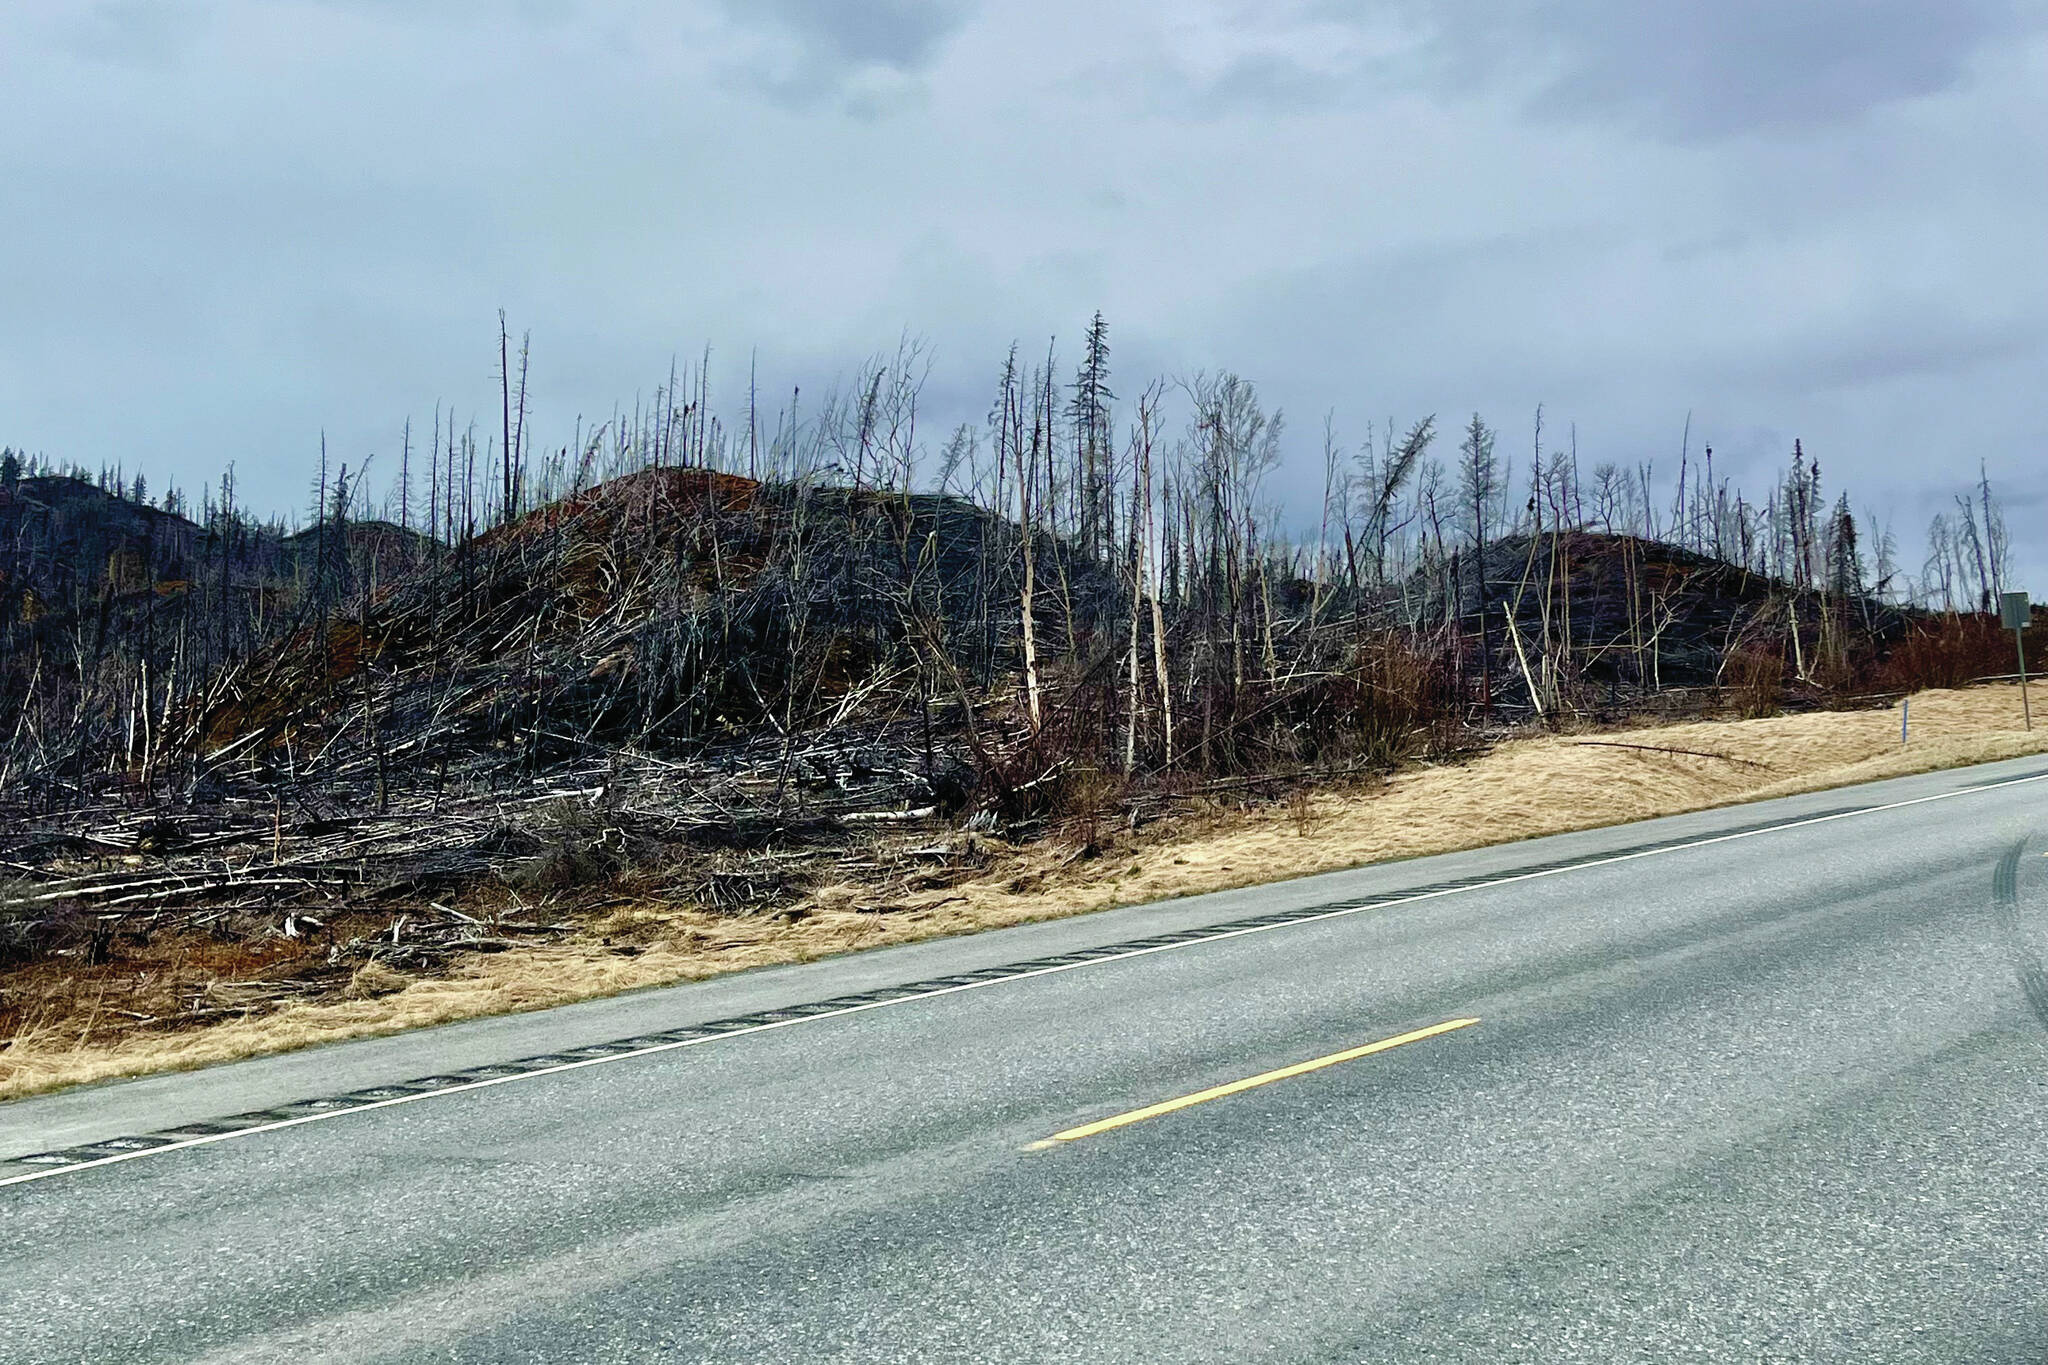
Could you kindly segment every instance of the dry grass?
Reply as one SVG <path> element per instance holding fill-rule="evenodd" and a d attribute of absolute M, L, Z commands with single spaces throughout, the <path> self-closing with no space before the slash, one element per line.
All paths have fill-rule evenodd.
<path fill-rule="evenodd" d="M 447 978 L 411 979 L 373 965 L 358 972 L 341 999 L 294 1004 L 252 1018 L 171 1034 L 132 1034 L 111 1044 L 92 1043 L 72 1025 L 23 1028 L 0 1057 L 0 1100 L 95 1080 L 189 1067 L 478 1016 L 540 1008 L 642 987 L 1256 883 L 1282 868 L 1297 875 L 1443 852 L 2048 751 L 2048 726 L 2023 734 L 2017 689 L 2007 686 L 1921 693 L 1913 699 L 1913 742 L 1900 747 L 1898 709 L 1696 723 L 1598 735 L 1550 735 L 1510 741 L 1471 763 L 1416 769 L 1376 787 L 1314 793 L 1245 810 L 1209 807 L 1087 858 L 1054 843 L 1016 850 L 992 841 L 989 869 L 980 879 L 903 898 L 885 913 L 854 908 L 862 891 L 828 887 L 791 913 L 739 918 L 672 909 L 623 910 L 594 926 L 593 942 L 477 956 Z M 1631 744 L 1697 751 L 1697 756 L 1615 747 Z"/>

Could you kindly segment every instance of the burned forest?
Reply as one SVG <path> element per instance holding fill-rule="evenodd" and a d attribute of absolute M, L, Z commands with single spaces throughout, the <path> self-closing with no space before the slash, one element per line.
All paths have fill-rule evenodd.
<path fill-rule="evenodd" d="M 987 418 L 932 443 L 918 425 L 924 357 L 913 348 L 872 365 L 814 409 L 712 417 L 708 364 L 566 445 L 534 448 L 522 352 L 500 347 L 503 405 L 485 436 L 438 413 L 425 440 L 408 425 L 394 470 L 319 464 L 307 524 L 259 523 L 236 503 L 234 484 L 151 502 L 141 476 L 59 470 L 9 452 L 0 476 L 0 1045 L 34 1027 L 57 979 L 98 993 L 100 1029 L 162 1029 L 246 1014 L 479 954 L 577 937 L 608 906 L 673 904 L 730 916 L 790 914 L 808 887 L 852 881 L 886 914 L 893 888 L 942 886 L 983 866 L 989 846 L 1064 840 L 1081 857 L 1192 799 L 1263 799 L 1469 754 L 1512 732 L 1863 705 L 2009 671 L 2010 640 L 1984 612 L 2004 583 L 2004 526 L 1988 477 L 1936 523 L 1922 573 L 1901 572 L 1892 542 L 1797 446 L 1769 488 L 1740 490 L 1687 435 L 1676 462 L 1580 467 L 1575 446 L 1535 423 L 1516 444 L 1481 420 L 1376 425 L 1350 446 L 1325 428 L 1317 510 L 1283 512 L 1284 421 L 1242 377 L 1207 373 L 1114 395 L 1106 326 L 1096 318 L 1077 366 L 1006 358 Z"/>

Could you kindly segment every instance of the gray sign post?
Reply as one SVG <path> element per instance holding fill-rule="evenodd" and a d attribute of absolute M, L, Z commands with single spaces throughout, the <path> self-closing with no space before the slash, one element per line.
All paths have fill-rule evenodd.
<path fill-rule="evenodd" d="M 2014 630 L 2018 655 L 2020 685 L 2026 729 L 2031 730 L 2031 713 L 2028 693 L 2023 631 L 2030 624 L 2032 609 L 2028 594 L 2024 592 L 2006 592 L 2001 597 L 2001 619 L 2004 627 Z"/>

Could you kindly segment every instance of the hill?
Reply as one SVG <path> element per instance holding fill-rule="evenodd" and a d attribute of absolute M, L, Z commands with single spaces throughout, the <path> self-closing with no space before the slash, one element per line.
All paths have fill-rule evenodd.
<path fill-rule="evenodd" d="M 382 521 L 332 521 L 296 534 L 231 513 L 211 512 L 204 524 L 72 476 L 34 474 L 0 488 L 0 713 L 13 737 L 0 769 L 19 783 L 34 773 L 107 764 L 108 723 L 130 728 L 146 713 L 166 717 L 178 694 L 274 641 L 301 612 L 404 575 L 428 559 L 432 541 Z M 20 753 L 25 734 L 33 739 L 34 759 Z M 134 744 L 123 737 L 124 754 L 133 759 Z"/>
<path fill-rule="evenodd" d="M 1679 690 L 1726 689 L 1731 704 L 1766 709 L 1803 695 L 1810 703 L 1873 671 L 1916 622 L 1932 620 L 1928 613 L 1856 592 L 1839 593 L 1803 586 L 1688 548 L 1643 537 L 1571 530 L 1506 538 L 1488 547 L 1484 575 L 1464 574 L 1456 588 L 1476 640 L 1484 620 L 1501 702 L 1536 712 L 1606 708 Z"/>
<path fill-rule="evenodd" d="M 1310 801 L 1317 784 L 1369 782 L 1418 761 L 1470 756 L 1532 721 L 1553 728 L 1837 705 L 1996 659 L 1996 627 L 1803 585 L 1651 538 L 1573 530 L 1500 537 L 1481 556 L 1427 555 L 1398 574 L 1302 573 L 1286 547 L 1201 540 L 1193 517 L 1149 543 L 1032 529 L 963 498 L 655 467 L 573 493 L 451 547 L 378 523 L 330 523 L 291 535 L 208 529 L 58 480 L 9 507 L 17 545 L 0 702 L 0 968 L 41 986 L 0 999 L 0 1036 L 29 1027 L 29 998 L 50 1002 L 51 982 L 157 981 L 127 1006 L 142 1031 L 265 1013 L 539 944 L 605 942 L 630 958 L 654 927 L 734 917 L 735 943 L 837 904 L 856 920 L 960 896 L 992 875 L 1020 888 L 1135 837 L 1151 821 L 1220 800 Z"/>
<path fill-rule="evenodd" d="M 190 520 L 100 488 L 84 480 L 65 476 L 37 476 L 19 479 L 10 487 L 0 487 L 0 616 L 17 616 L 24 610 L 45 610 L 96 598 L 104 585 L 118 592 L 133 592 L 156 582 L 189 579 L 205 534 Z"/>

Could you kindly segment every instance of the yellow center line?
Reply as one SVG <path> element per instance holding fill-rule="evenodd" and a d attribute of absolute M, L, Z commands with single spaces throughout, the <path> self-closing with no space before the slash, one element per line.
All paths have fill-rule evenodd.
<path fill-rule="evenodd" d="M 1241 1092 L 1479 1024 L 1477 1018 L 1460 1018 L 1264 1073 L 1056 1133 L 1051 1137 L 1029 1144 L 1027 1150 L 1038 1150 L 1088 1137 Z"/>

